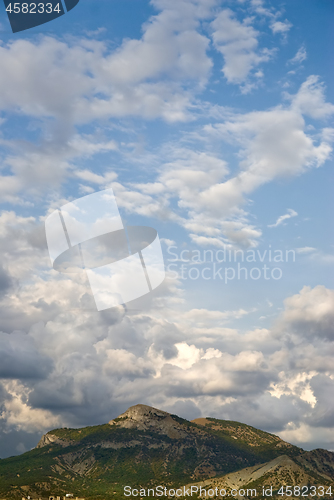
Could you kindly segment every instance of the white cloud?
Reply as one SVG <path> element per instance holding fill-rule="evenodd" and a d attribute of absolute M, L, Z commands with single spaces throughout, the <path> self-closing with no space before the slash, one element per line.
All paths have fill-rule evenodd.
<path fill-rule="evenodd" d="M 305 123 L 303 117 L 294 109 L 284 109 L 278 107 L 271 110 L 262 112 L 254 112 L 244 115 L 236 116 L 234 120 L 228 121 L 213 128 L 205 127 L 208 132 L 234 142 L 244 144 L 243 154 L 244 160 L 240 163 L 244 170 L 234 179 L 228 181 L 229 191 L 236 201 L 241 199 L 243 193 L 249 193 L 259 186 L 277 177 L 282 177 L 299 174 L 312 166 L 320 166 L 328 158 L 331 148 L 327 143 L 323 142 L 319 146 L 315 146 L 311 137 L 305 133 Z"/>
<path fill-rule="evenodd" d="M 293 25 L 287 20 L 283 21 L 285 22 L 280 21 L 276 21 L 271 24 L 270 27 L 274 34 L 280 33 L 284 35 L 286 35 Z"/>
<path fill-rule="evenodd" d="M 212 154 L 196 149 L 178 147 L 178 143 L 169 148 L 165 146 L 161 156 L 167 160 L 158 163 L 158 156 L 154 161 L 157 165 L 158 173 L 147 183 L 132 183 L 124 184 L 113 178 L 113 173 L 97 174 L 77 170 L 75 174 L 84 180 L 100 185 L 112 185 L 120 207 L 128 212 L 172 221 L 184 227 L 193 241 L 200 246 L 211 245 L 222 249 L 226 244 L 244 247 L 255 247 L 262 233 L 254 224 L 250 223 L 248 214 L 244 209 L 252 193 L 261 186 L 276 179 L 299 175 L 311 168 L 321 166 L 330 155 L 331 147 L 327 141 L 333 136 L 329 133 L 320 134 L 323 140 L 318 144 L 319 134 L 314 139 L 308 130 L 300 107 L 314 106 L 314 102 L 320 102 L 323 109 L 321 116 L 330 111 L 333 106 L 325 101 L 323 87 L 316 82 L 312 85 L 306 80 L 307 96 L 304 83 L 295 96 L 291 96 L 291 105 L 287 107 L 280 106 L 264 111 L 255 111 L 243 114 L 234 114 L 230 112 L 224 122 L 203 127 L 207 140 L 224 140 L 237 148 L 240 160 L 240 170 L 231 176 L 226 162 Z M 278 226 L 285 220 L 296 215 L 291 209 L 272 226 Z M 197 138 L 203 139 L 203 134 L 197 133 Z"/>
<path fill-rule="evenodd" d="M 262 235 L 250 213 L 251 195 L 261 186 L 278 178 L 300 175 L 308 169 L 322 165 L 331 152 L 332 129 L 311 130 L 304 117 L 326 118 L 333 112 L 334 106 L 325 100 L 324 88 L 316 77 L 309 77 L 295 96 L 287 96 L 292 103 L 258 111 L 239 112 L 196 102 L 196 97 L 205 87 L 213 64 L 208 54 L 209 40 L 203 33 L 202 20 L 211 24 L 216 0 L 153 0 L 159 12 L 143 26 L 143 35 L 137 40 L 124 40 L 116 50 L 101 42 L 84 39 L 67 41 L 45 37 L 17 40 L 0 46 L 0 60 L 3 76 L 0 83 L 0 106 L 8 118 L 18 113 L 34 120 L 34 134 L 39 126 L 44 134 L 33 144 L 2 139 L 2 147 L 11 149 L 3 161 L 4 173 L 0 180 L 2 200 L 24 203 L 46 193 L 49 185 L 54 189 L 50 203 L 55 206 L 61 201 L 56 191 L 65 178 L 76 181 L 84 194 L 112 185 L 120 208 L 126 213 L 174 222 L 183 228 L 197 245 L 219 247 L 255 247 Z M 126 310 L 122 307 L 99 314 L 90 309 L 89 286 L 84 279 L 60 275 L 50 269 L 43 227 L 34 217 L 19 216 L 13 212 L 2 212 L 0 222 L 0 309 L 4 333 L 0 335 L 0 356 L 8 360 L 1 363 L 3 374 L 1 413 L 6 432 L 16 428 L 31 432 L 61 425 L 87 425 L 107 421 L 133 403 L 143 402 L 167 409 L 184 403 L 199 413 L 245 421 L 273 432 L 287 432 L 293 440 L 301 439 L 297 429 L 307 429 L 307 441 L 315 443 L 319 424 L 328 438 L 334 415 L 323 410 L 333 391 L 333 292 L 323 287 L 305 288 L 288 299 L 277 323 L 265 329 L 251 327 L 253 308 L 233 307 L 229 310 L 187 309 L 181 284 L 168 278 L 158 296 L 151 297 L 141 309 Z M 229 8 L 222 10 L 211 25 L 215 47 L 224 57 L 224 73 L 228 82 L 242 84 L 242 92 L 252 88 L 263 75 L 261 67 L 274 53 L 260 47 L 261 33 L 255 29 L 256 18 L 239 21 Z M 115 141 L 108 119 L 131 117 L 183 122 L 194 120 L 194 109 L 208 126 L 148 153 L 128 153 L 134 143 Z M 291 26 L 288 21 L 277 21 L 277 15 L 260 0 L 252 0 L 251 9 L 266 18 L 273 32 L 286 34 Z M 137 180 L 126 181 L 113 168 L 115 154 L 141 167 Z M 233 147 L 241 166 L 227 164 L 220 152 L 223 140 Z M 117 127 L 117 135 L 139 133 L 128 120 Z M 109 155 L 107 166 L 98 158 L 94 169 L 87 166 L 86 160 L 101 154 Z M 248 317 L 248 331 L 232 329 L 233 321 Z M 311 246 L 297 249 L 300 254 L 320 256 Z M 291 209 L 275 223 L 275 227 L 296 214 Z M 80 125 L 91 124 L 90 132 L 80 133 Z M 305 55 L 301 50 L 295 62 L 302 62 Z"/>
<path fill-rule="evenodd" d="M 169 363 L 182 369 L 186 370 L 192 367 L 196 363 L 200 360 L 203 355 L 203 350 L 199 349 L 194 345 L 189 345 L 184 342 L 175 344 L 176 349 L 177 347 L 178 353 L 177 358 L 169 360 Z"/>
<path fill-rule="evenodd" d="M 20 140 L 0 141 L 11 152 L 2 158 L 3 168 L 11 172 L 0 177 L 1 196 L 4 201 L 24 204 L 26 196 L 37 196 L 58 188 L 63 183 L 76 161 L 83 160 L 98 154 L 116 151 L 118 147 L 114 140 L 106 139 L 78 133 L 75 128 L 99 120 L 135 116 L 150 120 L 159 118 L 169 122 L 187 121 L 192 119 L 195 95 L 205 86 L 213 63 L 206 53 L 210 40 L 199 32 L 200 22 L 207 17 L 216 2 L 199 3 L 188 1 L 166 5 L 162 2 L 154 2 L 159 12 L 143 25 L 143 33 L 140 39 L 125 39 L 117 49 L 111 49 L 106 43 L 89 38 L 73 39 L 69 42 L 46 36 L 32 40 L 18 39 L 0 46 L 0 64 L 3 76 L 0 83 L 0 109 L 9 116 L 18 113 L 34 120 L 34 127 L 43 131 L 36 144 Z M 80 191 L 89 192 L 91 187 L 83 185 Z"/>
<path fill-rule="evenodd" d="M 51 187 L 56 190 L 71 172 L 82 181 L 78 189 L 84 194 L 92 192 L 94 186 L 114 186 L 120 207 L 131 213 L 171 220 L 185 227 L 193 241 L 201 245 L 212 244 L 218 247 L 225 245 L 255 246 L 262 233 L 250 220 L 244 207 L 254 189 L 283 175 L 297 175 L 312 166 L 319 166 L 328 158 L 331 149 L 328 143 L 331 133 L 325 133 L 319 146 L 307 132 L 302 113 L 320 117 L 330 115 L 334 106 L 324 101 L 324 88 L 311 76 L 295 96 L 290 96 L 292 103 L 290 108 L 277 107 L 270 110 L 241 114 L 225 113 L 225 122 L 204 128 L 211 136 L 231 142 L 239 148 L 239 156 L 243 156 L 240 172 L 230 178 L 226 162 L 212 154 L 175 148 L 170 162 L 165 148 L 158 168 L 161 173 L 147 183 L 129 184 L 121 183 L 111 171 L 97 173 L 75 166 L 81 160 L 103 153 L 126 155 L 115 141 L 109 138 L 75 133 L 71 125 L 89 122 L 94 119 L 137 114 L 147 118 L 162 117 L 184 121 L 190 117 L 187 110 L 197 89 L 206 81 L 212 64 L 206 53 L 208 40 L 196 31 L 200 20 L 209 18 L 214 3 L 184 2 L 167 7 L 163 1 L 156 5 L 163 10 L 144 26 L 143 36 L 138 40 L 125 40 L 118 49 L 111 52 L 100 42 L 77 40 L 72 45 L 49 38 L 43 38 L 36 42 L 21 40 L 0 48 L 0 60 L 5 68 L 17 60 L 22 78 L 27 83 L 24 92 L 12 67 L 8 69 L 3 106 L 17 109 L 34 117 L 55 117 L 67 126 L 53 129 L 53 140 L 17 152 L 17 143 L 12 144 L 14 152 L 6 158 L 4 164 L 15 175 L 3 175 L 1 181 L 3 198 L 10 202 L 25 201 L 18 196 L 24 191 L 26 196 L 45 194 Z M 263 55 L 258 48 L 259 33 L 253 27 L 249 18 L 240 23 L 228 8 L 219 13 L 213 24 L 215 44 L 223 50 L 231 51 L 230 70 L 227 56 L 225 71 L 231 71 L 231 79 L 245 79 Z M 139 58 L 145 64 L 137 72 L 136 65 Z M 46 98 L 55 92 L 52 102 Z M 162 101 L 168 115 L 161 109 Z M 257 68 L 258 78 L 263 73 Z M 158 154 L 154 161 L 158 167 Z"/>
<path fill-rule="evenodd" d="M 87 159 L 99 153 L 108 153 L 117 149 L 115 141 L 98 142 L 91 136 L 74 136 L 69 141 L 65 138 L 59 139 L 55 133 L 53 140 L 43 140 L 39 145 L 22 143 L 18 139 L 5 144 L 11 151 L 3 161 L 3 167 L 10 170 L 10 175 L 0 175 L 0 193 L 2 200 L 12 203 L 23 202 L 27 199 L 37 199 L 42 196 L 47 197 L 51 192 L 55 192 L 69 175 L 74 163 L 80 159 Z"/>
<path fill-rule="evenodd" d="M 298 214 L 296 211 L 292 209 L 288 209 L 286 214 L 283 215 L 279 217 L 278 217 L 277 221 L 273 224 L 267 226 L 270 227 L 276 227 L 280 225 L 286 220 L 290 219 L 290 218 L 298 216 Z"/>
<path fill-rule="evenodd" d="M 247 18 L 241 23 L 234 17 L 234 13 L 229 9 L 225 9 L 218 14 L 216 18 L 211 24 L 213 31 L 212 37 L 216 48 L 224 57 L 225 63 L 222 70 L 228 82 L 240 84 L 246 81 L 248 76 L 254 68 L 263 62 L 268 62 L 272 56 L 273 52 L 268 49 L 258 50 L 258 42 L 259 32 L 254 29 L 251 24 L 251 19 Z"/>
<path fill-rule="evenodd" d="M 298 50 L 296 54 L 293 58 L 288 61 L 291 64 L 299 64 L 306 60 L 307 58 L 307 52 L 305 47 L 303 44 Z"/>
<path fill-rule="evenodd" d="M 230 113 L 225 122 L 203 127 L 208 137 L 226 141 L 239 148 L 240 172 L 230 176 L 227 164 L 218 157 L 205 152 L 175 147 L 169 150 L 165 147 L 164 156 L 171 156 L 171 160 L 159 165 L 159 174 L 148 183 L 132 183 L 127 186 L 112 178 L 112 174 L 98 175 L 79 170 L 75 174 L 98 185 L 112 184 L 120 207 L 131 213 L 138 213 L 145 216 L 152 216 L 173 221 L 185 228 L 194 242 L 201 246 L 210 245 L 222 248 L 226 245 L 234 245 L 243 247 L 256 246 L 262 232 L 248 221 L 248 215 L 243 208 L 251 194 L 260 186 L 277 178 L 298 175 L 310 168 L 321 166 L 331 153 L 331 147 L 325 139 L 330 139 L 332 135 L 328 134 L 319 145 L 307 132 L 307 128 L 300 107 L 301 100 L 300 94 L 304 95 L 302 100 L 304 108 L 310 102 L 321 100 L 323 110 L 330 110 L 332 105 L 326 102 L 323 93 L 323 87 L 317 83 L 311 86 L 307 80 L 308 102 L 305 96 L 305 83 L 295 95 L 291 97 L 291 107 L 278 106 L 266 111 L 256 111 L 239 115 Z M 277 226 L 297 214 L 290 209 L 286 215 L 282 216 L 273 226 Z"/>
<path fill-rule="evenodd" d="M 271 384 L 273 385 L 269 392 L 275 397 L 279 398 L 283 395 L 298 395 L 300 399 L 306 401 L 313 409 L 317 402 L 309 382 L 313 377 L 317 375 L 317 371 L 311 371 L 309 372 L 300 372 L 293 376 L 288 372 L 287 373 L 283 372 L 279 372 L 279 382 Z"/>
<path fill-rule="evenodd" d="M 232 319 L 238 319 L 255 311 L 254 309 L 247 311 L 243 309 L 239 309 L 234 311 L 212 311 L 205 309 L 193 309 L 184 313 L 182 317 L 182 322 L 192 325 L 200 327 L 207 327 L 212 324 L 219 325 L 217 324 L 225 323 Z"/>
<path fill-rule="evenodd" d="M 17 381 L 11 381 L 6 383 L 2 384 L 4 389 L 6 390 L 8 399 L 4 401 L 0 419 L 4 421 L 8 430 L 13 428 L 25 431 L 29 433 L 36 432 L 45 432 L 51 428 L 59 427 L 61 420 L 58 416 L 53 415 L 51 411 L 33 408 L 27 404 L 28 395 L 32 391 Z"/>
<path fill-rule="evenodd" d="M 89 158 L 93 156 L 98 153 L 105 152 L 113 151 L 117 150 L 117 146 L 116 142 L 112 140 L 105 142 L 96 142 L 93 137 L 76 135 L 69 142 L 69 146 L 75 151 L 82 157 L 86 157 Z"/>
<path fill-rule="evenodd" d="M 308 246 L 304 247 L 296 248 L 296 252 L 299 254 L 308 254 L 312 253 L 316 251 L 316 248 L 312 247 L 306 247 Z"/>
<path fill-rule="evenodd" d="M 191 79 L 195 85 L 203 85 L 213 64 L 206 53 L 209 40 L 197 31 L 199 19 L 207 14 L 199 11 L 196 5 L 189 2 L 184 2 L 171 8 L 164 6 L 159 14 L 151 18 L 144 26 L 143 34 L 140 39 L 126 39 L 115 51 L 109 51 L 104 43 L 90 39 L 75 40 L 72 44 L 49 37 L 44 37 L 35 42 L 24 40 L 18 40 L 0 47 L 0 63 L 5 77 L 0 80 L 0 108 L 6 110 L 18 110 L 29 116 L 58 118 L 69 124 L 87 123 L 91 120 L 116 116 L 139 115 L 145 118 L 162 117 L 170 121 L 185 119 L 191 96 L 182 87 L 183 82 L 188 85 Z"/>
<path fill-rule="evenodd" d="M 323 87 L 319 84 L 317 78 L 310 77 L 301 87 L 295 96 L 291 96 L 292 103 L 289 108 L 278 107 L 265 111 L 256 111 L 249 113 L 232 116 L 224 122 L 214 125 L 208 125 L 204 127 L 205 132 L 212 138 L 227 141 L 234 145 L 240 145 L 239 155 L 244 159 L 240 162 L 241 172 L 223 182 L 214 184 L 200 193 L 197 203 L 201 210 L 226 216 L 238 212 L 250 194 L 262 185 L 278 178 L 298 175 L 313 167 L 319 167 L 328 159 L 332 149 L 329 143 L 324 141 L 317 145 L 313 138 L 306 133 L 306 125 L 302 113 L 310 114 L 314 117 L 321 118 L 332 112 L 334 106 L 325 101 Z"/>
<path fill-rule="evenodd" d="M 298 92 L 295 96 L 288 96 L 292 101 L 291 109 L 316 119 L 324 119 L 334 114 L 334 105 L 325 101 L 324 90 L 324 85 L 319 81 L 319 77 L 315 75 L 310 75 L 307 79 L 301 86 Z"/>
<path fill-rule="evenodd" d="M 302 447 L 307 444 L 309 450 L 320 447 L 324 449 L 329 449 L 333 451 L 333 439 L 332 441 L 333 432 L 332 428 L 320 427 L 317 428 L 317 433 L 315 438 L 314 430 L 312 426 L 306 423 L 297 424 L 293 422 L 289 422 L 285 430 L 280 433 L 281 438 L 288 442 L 292 442 Z M 318 444 L 321 443 L 321 446 Z"/>
<path fill-rule="evenodd" d="M 102 186 L 106 186 L 116 179 L 117 178 L 117 174 L 116 173 L 111 171 L 107 172 L 103 175 L 99 175 L 89 170 L 85 169 L 86 170 L 78 170 L 74 173 L 78 178 L 83 180 L 89 183 L 96 184 Z"/>
<path fill-rule="evenodd" d="M 275 19 L 277 15 L 271 10 L 273 9 L 269 9 L 264 6 L 265 4 L 264 0 L 251 0 L 250 2 L 252 7 L 257 14 L 263 16 L 273 19 Z"/>
<path fill-rule="evenodd" d="M 334 340 L 334 332 L 333 328 L 334 322 L 334 291 L 326 289 L 323 285 L 319 285 L 312 289 L 308 286 L 303 287 L 300 293 L 293 296 L 285 300 L 285 310 L 282 319 L 285 323 L 292 331 L 301 332 L 305 337 L 309 338 L 318 337 L 330 340 Z"/>

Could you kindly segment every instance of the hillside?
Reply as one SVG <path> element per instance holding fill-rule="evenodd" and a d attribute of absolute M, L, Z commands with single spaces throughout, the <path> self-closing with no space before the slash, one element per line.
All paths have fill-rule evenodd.
<path fill-rule="evenodd" d="M 216 481 L 236 481 L 241 484 L 257 481 L 266 474 L 277 476 L 281 464 L 288 464 L 288 470 L 292 463 L 304 473 L 303 481 L 310 478 L 328 480 L 334 476 L 333 454 L 325 451 L 305 452 L 273 435 L 241 423 L 207 418 L 190 422 L 175 415 L 144 405 L 136 405 L 107 424 L 79 429 L 56 429 L 43 436 L 35 449 L 22 455 L 0 461 L 0 498 L 21 498 L 29 495 L 33 498 L 70 493 L 88 498 L 123 498 L 123 485 L 146 486 L 161 484 L 178 486 L 207 480 L 214 477 Z M 269 468 L 263 468 L 264 462 L 272 462 Z"/>
<path fill-rule="evenodd" d="M 272 487 L 273 495 L 277 498 L 283 498 L 277 495 L 277 493 L 281 487 L 288 485 L 292 487 L 297 486 L 304 489 L 307 497 L 321 495 L 310 495 L 310 486 L 313 485 L 317 487 L 324 486 L 326 491 L 331 491 L 331 495 L 326 495 L 325 498 L 333 498 L 334 490 L 333 486 L 334 474 L 334 454 L 323 450 L 316 450 L 312 452 L 305 452 L 293 459 L 285 455 L 280 456 L 266 463 L 243 469 L 239 471 L 215 478 L 211 478 L 205 481 L 190 483 L 194 486 L 201 487 L 206 490 L 217 487 L 220 492 L 223 488 L 230 496 L 231 489 L 253 490 L 257 490 L 257 497 L 261 497 L 263 488 L 268 488 Z M 319 468 L 310 465 L 314 458 L 323 454 L 327 459 L 326 473 L 320 461 Z"/>

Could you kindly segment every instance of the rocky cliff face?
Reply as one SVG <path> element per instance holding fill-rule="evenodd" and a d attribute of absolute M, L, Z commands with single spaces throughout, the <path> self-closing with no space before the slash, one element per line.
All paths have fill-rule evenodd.
<path fill-rule="evenodd" d="M 63 447 L 69 446 L 72 442 L 69 440 L 64 440 L 51 433 L 46 433 L 48 434 L 43 435 L 36 447 L 37 448 L 42 448 L 46 446 L 53 445 L 59 445 Z"/>
<path fill-rule="evenodd" d="M 149 431 L 158 433 L 169 437 L 172 439 L 181 439 L 186 437 L 188 432 L 186 426 L 178 422 L 167 412 L 148 406 L 142 404 L 138 404 L 129 408 L 128 410 L 115 419 L 110 421 L 109 425 L 127 429 L 133 429 L 139 431 Z"/>

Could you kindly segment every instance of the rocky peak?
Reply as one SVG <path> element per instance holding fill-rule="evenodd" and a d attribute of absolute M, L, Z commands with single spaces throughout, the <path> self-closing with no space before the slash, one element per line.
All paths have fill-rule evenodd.
<path fill-rule="evenodd" d="M 37 448 L 42 448 L 51 444 L 58 445 L 65 447 L 72 443 L 70 442 L 72 441 L 62 439 L 55 435 L 50 432 L 44 435 L 43 435 L 36 447 Z"/>
<path fill-rule="evenodd" d="M 171 438 L 175 439 L 184 438 L 187 434 L 185 425 L 176 421 L 170 413 L 142 404 L 138 404 L 131 407 L 118 417 L 109 422 L 110 425 L 131 429 L 150 431 L 167 435 Z"/>
<path fill-rule="evenodd" d="M 150 420 L 158 420 L 162 418 L 165 418 L 170 415 L 169 413 L 143 404 L 138 404 L 128 408 L 125 412 L 117 417 L 117 418 L 110 421 L 109 424 L 113 425 L 113 423 L 118 422 L 119 419 L 128 419 L 139 423 Z"/>

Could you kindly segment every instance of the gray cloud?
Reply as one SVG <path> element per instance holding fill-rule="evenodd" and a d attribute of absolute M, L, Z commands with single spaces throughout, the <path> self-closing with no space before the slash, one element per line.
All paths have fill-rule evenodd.
<path fill-rule="evenodd" d="M 32 338 L 23 332 L 14 332 L 10 335 L 6 333 L 0 332 L 0 378 L 5 379 L 32 379 L 45 378 L 53 367 L 53 360 L 40 353 Z"/>
<path fill-rule="evenodd" d="M 319 285 L 313 288 L 306 286 L 297 294 L 285 300 L 285 310 L 282 318 L 287 330 L 290 330 L 310 339 L 317 337 L 333 341 L 334 339 L 334 291 L 326 289 L 323 285 Z"/>
<path fill-rule="evenodd" d="M 308 426 L 311 443 L 317 443 L 315 436 L 319 433 L 319 438 L 333 426 L 332 411 L 327 402 L 332 390 L 332 344 L 328 330 L 331 316 L 333 292 L 323 287 L 305 288 L 285 301 L 285 308 L 271 329 L 241 331 L 228 327 L 228 322 L 240 316 L 240 311 L 222 312 L 203 309 L 182 311 L 174 301 L 180 291 L 178 284 L 167 280 L 161 293 L 138 310 L 120 307 L 99 313 L 81 308 L 79 302 L 87 292 L 83 283 L 50 273 L 41 256 L 44 252 L 40 237 L 29 237 L 37 234 L 34 221 L 11 216 L 6 220 L 12 232 L 5 232 L 8 246 L 16 257 L 15 277 L 21 284 L 13 298 L 5 296 L 0 303 L 8 324 L 22 323 L 25 332 L 1 333 L 0 341 L 2 388 L 2 422 L 7 432 L 42 433 L 53 427 L 94 425 L 108 421 L 131 405 L 141 402 L 172 411 L 191 419 L 201 415 L 240 420 L 269 431 L 278 433 L 298 444 L 302 440 L 301 425 Z M 34 281 L 26 280 L 33 273 Z"/>
<path fill-rule="evenodd" d="M 4 294 L 11 288 L 13 284 L 13 280 L 9 273 L 6 271 L 2 265 L 0 265 L 0 296 Z"/>
<path fill-rule="evenodd" d="M 46 37 L 13 41 L 0 47 L 0 60 L 3 76 L 0 83 L 0 106 L 8 118 L 18 111 L 35 122 L 42 132 L 36 144 L 7 140 L 8 153 L 2 165 L 12 173 L 1 176 L 2 198 L 17 204 L 48 199 L 53 207 L 60 202 L 57 189 L 68 176 L 78 179 L 83 193 L 112 184 L 118 196 L 120 208 L 127 214 L 173 222 L 185 229 L 194 243 L 220 248 L 224 245 L 256 246 L 262 233 L 245 209 L 254 190 L 275 179 L 301 174 L 312 166 L 322 166 L 330 153 L 328 128 L 321 143 L 305 122 L 305 115 L 318 120 L 333 114 L 333 105 L 325 101 L 324 87 L 315 76 L 307 78 L 295 96 L 285 96 L 291 103 L 243 114 L 197 102 L 194 97 L 204 89 L 213 64 L 207 52 L 210 40 L 199 31 L 201 21 L 210 22 L 215 14 L 215 0 L 153 0 L 160 12 L 146 23 L 140 40 L 124 40 L 115 51 L 95 40 L 63 40 Z M 55 426 L 82 426 L 106 422 L 139 401 L 192 418 L 202 415 L 243 421 L 306 445 L 325 443 L 333 425 L 333 409 L 327 402 L 333 389 L 333 292 L 323 287 L 305 288 L 286 300 L 280 319 L 267 329 L 239 330 L 231 327 L 239 311 L 186 310 L 181 284 L 168 279 L 157 294 L 143 302 L 97 314 L 89 309 L 90 295 L 86 280 L 58 275 L 50 268 L 43 225 L 38 219 L 5 211 L 1 214 L 0 255 L 0 311 L 3 331 L 0 337 L 0 395 L 3 453 L 21 452 L 36 441 L 36 436 Z M 207 121 L 186 138 L 191 144 L 187 149 L 183 136 L 179 142 L 165 144 L 157 151 L 131 160 L 154 173 L 149 182 L 124 183 L 111 168 L 98 174 L 87 169 L 85 161 L 95 155 L 108 154 L 108 165 L 118 155 L 128 160 L 133 131 L 128 132 L 125 147 L 97 129 L 110 118 L 139 117 L 145 120 L 157 118 L 170 122 L 182 122 L 195 118 L 196 113 Z M 259 48 L 260 35 L 248 20 L 242 23 L 225 9 L 214 22 L 215 46 L 225 57 L 224 73 L 230 82 L 243 83 L 258 65 L 269 60 L 272 54 Z M 229 166 L 211 146 L 224 141 L 236 148 L 241 168 L 230 176 Z M 92 135 L 77 132 L 90 123 Z M 289 25 L 277 22 L 275 30 L 283 32 Z M 7 448 L 11 435 L 13 450 Z M 20 67 L 20 80 L 14 69 Z"/>

